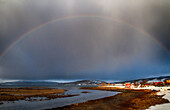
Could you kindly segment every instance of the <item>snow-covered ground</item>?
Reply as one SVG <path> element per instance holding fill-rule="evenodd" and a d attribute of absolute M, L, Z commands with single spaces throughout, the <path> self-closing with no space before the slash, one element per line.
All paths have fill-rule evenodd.
<path fill-rule="evenodd" d="M 147 110 L 170 110 L 170 103 L 165 103 L 167 104 L 162 104 L 154 106 L 152 106 Z M 161 95 L 165 94 L 165 96 L 163 96 L 163 98 L 168 99 L 170 102 L 170 90 L 166 90 L 168 91 L 161 91 L 156 94 Z"/>
<path fill-rule="evenodd" d="M 147 89 L 152 90 L 163 91 L 167 91 L 165 90 L 170 89 L 170 87 L 159 87 L 151 86 L 147 86 L 149 87 L 136 88 L 132 88 L 135 89 Z"/>
<path fill-rule="evenodd" d="M 130 89 L 138 89 L 136 90 L 145 89 L 153 90 L 162 91 L 167 91 L 165 90 L 170 89 L 170 87 L 157 87 L 153 86 L 150 86 L 146 87 L 139 87 L 135 88 L 133 87 Z M 125 86 L 111 86 L 107 85 L 109 86 L 101 86 L 104 87 L 112 87 L 125 88 Z"/>
<path fill-rule="evenodd" d="M 163 98 L 168 99 L 170 102 L 170 90 L 168 90 L 166 89 L 170 89 L 170 87 L 162 87 L 148 86 L 150 87 L 136 88 L 132 88 L 135 89 L 144 89 L 157 90 L 161 92 L 157 92 L 157 95 L 166 95 L 164 96 L 163 97 Z M 146 110 L 170 110 L 170 103 L 164 103 L 166 104 L 155 105 L 157 106 L 152 106 L 148 109 Z M 125 86 L 102 86 L 105 87 L 114 87 L 125 88 Z"/>

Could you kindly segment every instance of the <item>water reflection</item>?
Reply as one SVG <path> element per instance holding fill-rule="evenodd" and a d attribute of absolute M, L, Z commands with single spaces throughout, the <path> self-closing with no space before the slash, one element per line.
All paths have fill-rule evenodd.
<path fill-rule="evenodd" d="M 88 100 L 92 100 L 106 97 L 111 96 L 112 96 L 118 93 L 118 92 L 107 91 L 91 90 L 82 90 L 77 88 L 79 87 L 57 87 L 62 89 L 66 89 L 69 90 L 64 93 L 65 94 L 73 94 L 71 95 L 77 94 L 81 94 L 78 96 L 62 98 L 59 98 L 50 100 L 36 101 L 31 101 L 33 102 L 27 101 L 20 101 L 8 102 L 4 102 L 4 104 L 0 105 L 0 109 L 7 110 L 17 109 L 18 110 L 28 110 L 33 109 L 31 110 L 44 109 L 58 107 L 63 107 L 61 106 L 69 105 L 71 104 L 84 102 Z M 89 93 L 80 93 L 82 92 L 85 91 Z"/>

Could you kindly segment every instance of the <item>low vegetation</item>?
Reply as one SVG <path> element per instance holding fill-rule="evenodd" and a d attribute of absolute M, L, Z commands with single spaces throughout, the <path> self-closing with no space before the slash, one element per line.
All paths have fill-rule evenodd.
<path fill-rule="evenodd" d="M 146 109 L 157 104 L 168 103 L 169 103 L 169 101 L 165 99 L 160 96 L 156 95 L 156 91 L 144 90 L 140 90 L 124 89 L 108 87 L 84 87 L 80 89 L 100 90 L 114 91 L 121 92 L 121 93 L 116 94 L 116 95 L 100 99 L 87 101 L 82 103 L 78 103 L 71 105 L 62 107 L 54 108 L 52 109 L 55 110 L 96 110 L 94 109 L 99 110 L 137 110 L 135 109 L 139 110 Z"/>
<path fill-rule="evenodd" d="M 22 100 L 31 101 L 35 101 L 40 100 L 38 101 L 47 100 L 58 98 L 69 97 L 76 96 L 78 95 L 66 95 L 62 94 L 62 93 L 67 90 L 60 89 L 44 88 L 34 87 L 31 87 L 27 88 L 1 88 L 0 91 L 0 101 L 11 101 Z M 35 98 L 40 97 L 37 99 Z"/>

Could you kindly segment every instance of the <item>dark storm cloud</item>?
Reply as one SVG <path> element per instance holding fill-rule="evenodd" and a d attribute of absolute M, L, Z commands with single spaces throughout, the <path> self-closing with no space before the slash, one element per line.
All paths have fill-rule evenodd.
<path fill-rule="evenodd" d="M 170 33 L 169 29 L 170 25 L 170 15 L 169 17 L 170 10 L 169 5 L 170 7 L 170 2 L 166 1 L 166 3 L 162 3 L 154 5 L 152 9 L 154 13 L 155 11 L 156 15 L 156 19 L 150 30 L 153 35 L 162 43 L 165 47 L 166 48 L 170 51 Z M 169 55 L 162 52 L 158 53 L 160 54 L 160 58 L 161 56 L 164 60 L 168 60 L 169 62 L 170 57 Z"/>
<path fill-rule="evenodd" d="M 126 79 L 142 77 L 150 75 L 165 74 L 170 73 L 169 66 L 170 66 L 169 53 L 154 41 L 152 38 L 136 29 L 135 28 L 139 27 L 152 34 L 158 38 L 168 49 L 169 33 L 167 29 L 170 25 L 165 23 L 160 16 L 167 16 L 169 2 L 156 1 L 145 2 L 141 0 L 137 1 L 132 0 L 128 1 L 120 0 L 55 0 L 38 0 L 34 1 L 28 0 L 12 0 L 14 1 L 6 0 L 1 0 L 0 7 L 0 52 L 4 51 L 8 46 L 24 33 L 36 26 L 55 18 L 59 18 L 65 16 L 91 14 L 108 16 L 121 19 L 135 26 L 134 28 L 125 24 L 110 20 L 98 18 L 89 18 L 91 17 L 81 18 L 69 19 L 54 23 L 42 28 L 38 31 L 31 34 L 8 51 L 8 53 L 1 59 L 0 66 L 0 77 L 8 79 L 87 79 Z M 154 9 L 159 3 L 164 4 L 160 6 L 160 11 L 155 11 Z M 164 59 L 161 57 L 163 56 L 167 57 Z M 168 6 L 164 6 L 165 3 Z M 161 15 L 163 11 L 165 13 Z M 167 23 L 169 22 L 167 18 Z"/>

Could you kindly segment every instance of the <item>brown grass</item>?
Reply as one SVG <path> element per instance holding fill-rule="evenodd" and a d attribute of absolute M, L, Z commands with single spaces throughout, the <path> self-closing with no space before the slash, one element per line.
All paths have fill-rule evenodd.
<path fill-rule="evenodd" d="M 30 87 L 28 88 L 0 88 L 0 101 L 9 101 L 22 100 L 35 101 L 37 100 L 33 100 L 30 98 L 35 97 L 45 97 L 47 98 L 44 100 L 48 100 L 58 98 L 69 97 L 76 96 L 78 95 L 65 95 L 60 93 L 62 93 L 67 90 L 59 89 L 46 88 L 34 87 Z M 44 99 L 40 99 L 40 101 L 42 100 Z"/>
<path fill-rule="evenodd" d="M 0 93 L 1 97 L 3 95 L 36 95 L 51 94 L 59 94 L 65 91 L 66 90 L 60 89 L 56 89 L 42 88 L 43 89 L 39 88 L 2 88 L 1 90 L 0 88 Z"/>
<path fill-rule="evenodd" d="M 80 93 L 89 93 L 91 92 L 83 91 Z"/>
<path fill-rule="evenodd" d="M 102 90 L 113 91 L 122 92 L 117 94 L 116 95 L 100 99 L 87 101 L 82 103 L 78 103 L 68 106 L 61 107 L 55 108 L 52 109 L 54 110 L 140 110 L 148 108 L 151 106 L 158 104 L 166 103 L 170 102 L 167 100 L 162 98 L 162 96 L 157 96 L 155 91 L 145 90 L 141 90 L 123 89 L 117 88 L 99 87 L 85 87 L 80 89 L 84 89 L 97 90 Z"/>

